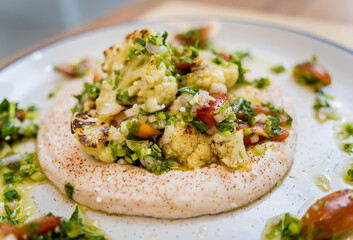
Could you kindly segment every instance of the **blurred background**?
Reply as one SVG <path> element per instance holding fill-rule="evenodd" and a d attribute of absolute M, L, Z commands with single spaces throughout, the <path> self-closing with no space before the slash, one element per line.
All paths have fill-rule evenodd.
<path fill-rule="evenodd" d="M 105 0 L 101 1 L 93 0 L 32 0 L 28 1 L 22 0 L 0 0 L 0 61 L 29 47 L 54 36 L 93 20 L 109 12 L 123 7 L 127 4 L 131 4 L 137 1 L 132 0 Z"/>
<path fill-rule="evenodd" d="M 66 37 L 75 33 L 111 24 L 137 19 L 143 19 L 157 17 L 167 17 L 171 14 L 175 16 L 195 16 L 200 15 L 207 16 L 214 15 L 273 22 L 283 24 L 313 32 L 340 42 L 340 38 L 349 38 L 353 41 L 353 0 L 220 0 L 196 0 L 190 1 L 182 0 L 74 0 L 0 0 L 0 63 L 8 62 L 16 56 L 22 55 L 30 50 L 52 41 Z M 310 19 L 309 25 L 305 24 Z M 335 33 L 330 32 L 333 28 Z"/>

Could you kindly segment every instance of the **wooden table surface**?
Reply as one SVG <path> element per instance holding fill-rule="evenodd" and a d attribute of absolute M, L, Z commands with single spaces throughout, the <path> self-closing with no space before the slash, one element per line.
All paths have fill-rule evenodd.
<path fill-rule="evenodd" d="M 205 15 L 223 16 L 223 15 L 240 18 L 247 18 L 272 22 L 282 24 L 315 33 L 345 45 L 353 49 L 353 0 L 194 0 L 190 1 L 186 0 L 142 0 L 138 2 L 115 10 L 98 19 L 42 42 L 30 48 L 11 57 L 0 63 L 0 69 L 8 65 L 17 59 L 33 51 L 56 41 L 90 30 L 106 26 L 139 19 L 146 19 L 173 16 L 179 17 L 183 16 L 187 13 L 192 16 Z"/>

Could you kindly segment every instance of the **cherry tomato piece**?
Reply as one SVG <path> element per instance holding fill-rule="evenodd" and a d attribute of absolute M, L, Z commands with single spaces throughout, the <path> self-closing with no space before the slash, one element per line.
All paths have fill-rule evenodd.
<path fill-rule="evenodd" d="M 176 63 L 176 68 L 180 71 L 189 71 L 193 68 L 198 67 L 201 65 L 202 61 L 202 59 L 198 58 L 194 58 L 193 61 L 193 63 L 184 62 L 180 62 Z"/>
<path fill-rule="evenodd" d="M 281 135 L 277 135 L 271 139 L 271 141 L 282 142 L 283 142 L 288 138 L 289 134 L 289 132 L 287 130 L 283 129 L 282 128 L 282 133 Z"/>
<path fill-rule="evenodd" d="M 51 230 L 53 230 L 59 225 L 61 220 L 60 217 L 48 216 L 44 216 L 34 220 L 29 223 L 19 227 L 11 225 L 6 222 L 0 224 L 0 232 L 5 236 L 12 234 L 19 240 L 20 240 L 24 239 L 24 235 L 26 234 L 29 229 L 29 224 L 33 223 L 37 223 L 38 225 L 38 229 L 34 232 L 37 234 L 43 234 Z"/>
<path fill-rule="evenodd" d="M 205 107 L 198 110 L 196 116 L 198 118 L 205 123 L 206 123 L 209 128 L 210 128 L 216 124 L 217 123 L 215 119 L 214 118 L 215 113 L 213 112 L 215 111 L 221 107 L 228 99 L 229 101 L 229 97 L 227 94 L 221 93 L 210 94 L 214 99 L 215 97 L 215 101 L 208 101 L 209 107 Z"/>
<path fill-rule="evenodd" d="M 313 62 L 305 62 L 295 66 L 293 70 L 293 76 L 298 80 L 304 78 L 307 84 L 314 84 L 316 80 L 317 81 L 318 81 L 325 85 L 330 85 L 331 83 L 331 77 L 329 73 L 327 72 L 325 68 L 318 64 Z"/>
<path fill-rule="evenodd" d="M 151 139 L 155 136 L 163 135 L 161 134 L 163 133 L 153 128 L 146 124 L 142 121 L 140 119 L 141 125 L 139 129 L 138 136 L 139 139 L 147 140 Z"/>
<path fill-rule="evenodd" d="M 301 220 L 303 225 L 302 226 L 302 234 L 305 239 L 316 239 L 314 240 L 326 239 L 337 236 L 343 233 L 353 227 L 353 192 L 350 190 L 341 190 L 328 195 L 323 198 L 319 200 L 308 209 L 306 213 Z"/>

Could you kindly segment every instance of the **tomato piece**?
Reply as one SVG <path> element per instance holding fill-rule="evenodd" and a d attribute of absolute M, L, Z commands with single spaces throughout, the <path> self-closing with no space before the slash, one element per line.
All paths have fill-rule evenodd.
<path fill-rule="evenodd" d="M 21 121 L 23 120 L 26 114 L 26 111 L 22 110 L 17 112 L 16 113 L 15 117 Z"/>
<path fill-rule="evenodd" d="M 29 225 L 32 223 L 37 223 L 38 225 L 38 229 L 34 232 L 37 234 L 43 234 L 51 230 L 54 230 L 58 225 L 59 227 L 61 219 L 60 217 L 48 216 L 44 216 L 34 220 L 29 223 L 22 226 L 17 226 L 11 225 L 6 222 L 0 224 L 0 232 L 5 236 L 12 234 L 19 240 L 23 239 L 24 234 L 26 234 L 29 229 Z"/>
<path fill-rule="evenodd" d="M 141 125 L 139 129 L 138 136 L 139 139 L 147 140 L 151 139 L 155 136 L 163 135 L 161 134 L 163 133 L 151 127 L 142 121 L 140 119 Z"/>
<path fill-rule="evenodd" d="M 337 236 L 343 233 L 353 227 L 353 192 L 350 190 L 341 190 L 328 195 L 323 198 L 319 200 L 308 209 L 306 213 L 301 220 L 303 225 L 302 226 L 302 234 L 305 239 L 314 239 L 318 240 L 322 239 L 326 239 Z"/>
<path fill-rule="evenodd" d="M 252 109 L 255 114 L 264 113 L 262 114 L 269 115 L 270 113 L 270 109 L 267 107 L 266 107 L 259 105 L 256 105 L 252 106 Z"/>
<path fill-rule="evenodd" d="M 209 38 L 209 36 L 211 28 L 209 25 L 207 25 L 200 28 L 194 29 L 192 29 L 184 33 L 177 34 L 175 37 L 175 41 L 176 40 L 183 44 L 190 45 L 188 46 L 194 45 L 198 40 L 198 45 L 201 47 L 205 45 Z"/>
<path fill-rule="evenodd" d="M 327 72 L 325 68 L 318 64 L 313 62 L 305 62 L 295 66 L 293 70 L 293 76 L 298 80 L 305 78 L 306 84 L 314 84 L 318 81 L 325 85 L 330 85 L 332 81 L 331 82 L 331 77 L 329 73 Z"/>
<path fill-rule="evenodd" d="M 277 135 L 271 139 L 271 141 L 284 142 L 286 138 L 287 139 L 289 135 L 289 132 L 287 130 L 283 129 L 282 128 L 282 133 L 281 135 Z"/>
<path fill-rule="evenodd" d="M 215 119 L 214 118 L 215 113 L 213 112 L 215 111 L 221 107 L 225 102 L 229 100 L 229 96 L 227 94 L 221 93 L 215 93 L 210 95 L 214 98 L 215 98 L 215 101 L 208 101 L 209 107 L 205 107 L 198 110 L 196 116 L 198 118 L 205 123 L 206 123 L 209 128 L 210 128 L 216 124 L 217 123 Z"/>
<path fill-rule="evenodd" d="M 202 59 L 198 58 L 194 58 L 193 61 L 193 63 L 184 62 L 180 62 L 176 63 L 176 68 L 180 71 L 184 71 L 182 72 L 189 71 L 193 68 L 198 67 L 201 65 L 202 61 Z"/>

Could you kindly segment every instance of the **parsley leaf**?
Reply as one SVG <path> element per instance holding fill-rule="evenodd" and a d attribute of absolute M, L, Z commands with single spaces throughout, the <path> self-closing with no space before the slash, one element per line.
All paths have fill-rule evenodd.
<path fill-rule="evenodd" d="M 197 88 L 191 89 L 188 87 L 183 87 L 178 90 L 180 93 L 184 93 L 185 92 L 190 94 L 194 96 L 195 95 L 199 92 L 199 89 Z"/>
<path fill-rule="evenodd" d="M 260 89 L 270 86 L 271 83 L 269 79 L 267 78 L 262 78 L 254 80 L 255 86 L 255 87 Z"/>
<path fill-rule="evenodd" d="M 280 74 L 286 71 L 285 67 L 282 65 L 277 65 L 273 66 L 270 70 L 271 72 L 276 74 Z"/>
<path fill-rule="evenodd" d="M 66 183 L 64 186 L 64 188 L 66 195 L 69 199 L 72 199 L 74 188 L 74 186 L 69 183 Z"/>

